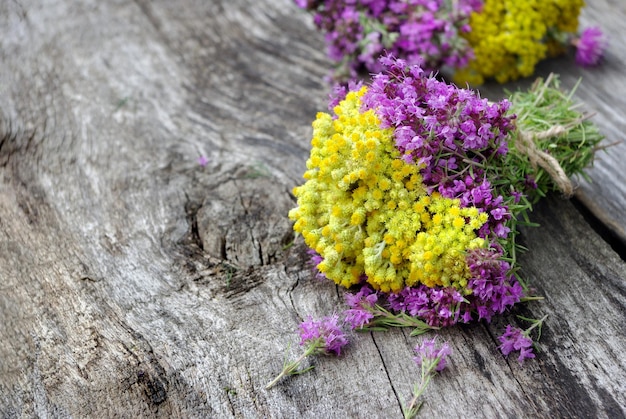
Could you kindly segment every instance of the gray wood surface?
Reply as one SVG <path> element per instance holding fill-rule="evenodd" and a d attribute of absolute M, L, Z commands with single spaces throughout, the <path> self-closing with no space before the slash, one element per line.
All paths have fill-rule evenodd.
<path fill-rule="evenodd" d="M 323 80 L 328 68 L 321 36 L 290 0 L 169 1 L 6 1 L 0 3 L 0 387 L 0 417 L 400 417 L 400 399 L 407 399 L 419 374 L 410 357 L 417 340 L 403 330 L 358 335 L 340 358 L 314 358 L 315 370 L 265 391 L 264 385 L 280 371 L 284 349 L 297 356 L 296 327 L 307 314 L 324 315 L 343 308 L 342 290 L 311 278 L 302 243 L 283 249 L 294 238 L 286 214 L 295 203 L 289 190 L 301 181 L 315 112 L 325 109 L 328 87 Z M 439 333 L 454 349 L 449 366 L 427 389 L 422 417 L 624 417 L 626 413 L 626 264 L 568 201 L 553 196 L 539 205 L 532 216 L 543 228 L 525 230 L 522 239 L 531 250 L 521 258 L 525 274 L 546 300 L 525 304 L 493 323 L 450 328 Z M 584 78 L 575 98 L 584 100 L 610 143 L 623 140 L 625 128 L 625 6 L 621 0 L 590 1 L 582 22 L 598 22 L 612 37 L 605 65 L 595 70 L 576 69 L 566 57 L 540 67 L 541 74 L 557 70 L 567 87 Z M 618 238 L 616 248 L 626 243 L 625 145 L 623 141 L 602 154 L 590 174 L 594 183 L 582 183 L 577 198 Z M 523 366 L 498 354 L 496 338 L 517 313 L 536 318 L 548 314 L 537 359 Z M 486 86 L 482 96 L 501 96 L 501 86 Z M 209 157 L 205 168 L 196 163 L 200 154 Z"/>

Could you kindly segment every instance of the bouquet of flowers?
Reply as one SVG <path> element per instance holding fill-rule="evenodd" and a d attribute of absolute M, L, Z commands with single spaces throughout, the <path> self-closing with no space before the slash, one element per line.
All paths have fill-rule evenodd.
<path fill-rule="evenodd" d="M 546 58 L 564 54 L 571 45 L 576 48 L 575 62 L 582 66 L 593 66 L 598 64 L 606 46 L 606 39 L 598 27 L 587 28 L 577 35 L 579 13 L 584 4 L 584 0 L 514 1 L 485 0 L 480 12 L 472 13 L 469 24 L 472 30 L 464 34 L 475 55 L 467 66 L 458 70 L 454 76 L 455 81 L 481 84 L 486 79 L 492 78 L 501 83 L 532 75 L 537 64 Z"/>
<path fill-rule="evenodd" d="M 570 96 L 560 90 L 557 76 L 538 81 L 528 92 L 514 92 L 509 99 L 494 103 L 480 97 L 476 92 L 450 85 L 427 75 L 421 67 L 385 55 L 379 62 L 386 70 L 376 75 L 368 86 L 357 83 L 337 90 L 331 104 L 332 113 L 319 113 L 313 124 L 312 148 L 304 176 L 306 183 L 293 189 L 299 205 L 288 214 L 310 250 L 318 275 L 350 290 L 344 294 L 348 306 L 341 319 L 348 328 L 359 330 L 380 330 L 392 327 L 413 327 L 415 335 L 434 329 L 492 318 L 531 296 L 518 272 L 516 235 L 520 224 L 529 224 L 528 213 L 537 200 L 553 189 L 571 196 L 573 189 L 569 176 L 583 173 L 602 138 L 595 126 L 573 106 Z M 341 318 L 336 314 L 317 322 L 309 318 L 301 327 L 301 342 L 307 354 L 338 353 L 347 342 L 339 323 Z M 530 330 L 542 325 L 542 318 L 525 331 L 509 327 L 501 339 L 503 354 L 520 350 L 519 361 L 533 357 Z M 449 351 L 435 348 L 433 341 L 417 350 L 421 366 L 424 359 L 436 360 L 422 378 L 429 380 Z M 305 371 L 298 368 L 303 358 L 286 365 L 280 377 Z"/>
<path fill-rule="evenodd" d="M 381 69 L 378 58 L 386 53 L 405 59 L 410 64 L 418 64 L 427 72 L 440 70 L 453 74 L 455 82 L 480 84 L 491 77 L 500 83 L 531 75 L 537 63 L 548 57 L 564 53 L 569 45 L 577 47 L 576 62 L 589 67 L 598 63 L 607 42 L 598 28 L 587 29 L 577 36 L 578 18 L 584 0 L 507 1 L 493 0 L 357 0 L 351 1 L 329 0 L 294 0 L 298 6 L 312 12 L 315 25 L 325 34 L 329 57 L 337 63 L 333 78 L 338 81 L 345 81 L 364 71 L 378 73 Z"/>

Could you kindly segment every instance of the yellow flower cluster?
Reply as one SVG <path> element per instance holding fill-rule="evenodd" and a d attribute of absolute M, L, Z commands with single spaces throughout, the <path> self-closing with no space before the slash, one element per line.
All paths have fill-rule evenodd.
<path fill-rule="evenodd" d="M 549 55 L 555 55 L 565 52 L 562 45 L 557 39 L 561 33 L 576 33 L 578 25 L 578 16 L 585 0 L 485 0 L 482 10 L 471 15 L 470 20 L 471 31 L 465 35 L 474 51 L 475 57 L 466 68 L 459 70 L 455 75 L 455 82 L 462 83 L 482 84 L 485 79 L 494 78 L 500 83 L 532 75 L 536 64 Z"/>
<path fill-rule="evenodd" d="M 477 237 L 476 232 L 487 220 L 487 215 L 473 207 L 461 208 L 458 200 L 445 198 L 436 193 L 428 195 L 417 166 L 403 161 L 399 152 L 394 145 L 393 129 L 380 129 L 380 121 L 372 110 L 360 112 L 361 98 L 366 90 L 365 86 L 358 92 L 351 92 L 334 110 L 337 117 L 333 119 L 329 114 L 319 113 L 313 125 L 312 149 L 305 174 L 306 184 L 293 189 L 299 206 L 291 210 L 288 216 L 295 222 L 294 230 L 302 234 L 307 245 L 324 258 L 317 268 L 337 284 L 347 287 L 360 282 L 364 274 L 373 287 L 384 292 L 398 292 L 403 288 L 421 283 L 431 287 L 436 285 L 453 286 L 464 292 L 470 274 L 465 258 L 466 250 L 487 246 L 486 240 Z"/>

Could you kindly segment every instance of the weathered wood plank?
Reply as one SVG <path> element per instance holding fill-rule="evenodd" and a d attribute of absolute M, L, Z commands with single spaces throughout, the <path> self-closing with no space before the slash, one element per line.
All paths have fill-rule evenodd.
<path fill-rule="evenodd" d="M 590 109 L 596 112 L 594 118 L 603 128 L 607 144 L 616 144 L 604 153 L 600 153 L 598 161 L 589 172 L 593 183 L 582 182 L 580 192 L 576 197 L 604 224 L 621 240 L 622 245 L 626 244 L 626 143 L 625 139 L 626 121 L 625 115 L 626 99 L 623 93 L 626 89 L 626 80 L 621 74 L 626 63 L 626 39 L 622 22 L 626 19 L 626 7 L 622 2 L 608 1 L 597 6 L 589 7 L 582 17 L 582 22 L 594 22 L 606 30 L 610 37 L 610 45 L 605 63 L 593 73 L 583 75 L 584 83 L 578 91 L 577 98 L 591 105 Z"/>
<path fill-rule="evenodd" d="M 324 315 L 343 307 L 340 289 L 309 277 L 301 243 L 283 251 L 292 234 L 285 215 L 294 202 L 288 191 L 301 181 L 314 114 L 325 107 L 327 88 L 322 79 L 328 70 L 320 35 L 289 0 L 210 2 L 78 2 L 60 1 L 0 4 L 2 70 L 0 76 L 0 407 L 3 416 L 18 416 L 385 417 L 400 415 L 399 397 L 407 398 L 418 371 L 410 361 L 416 340 L 403 331 L 358 336 L 340 359 L 318 359 L 316 369 L 267 391 L 262 388 L 281 368 L 283 349 L 295 339 L 296 324 L 307 314 Z M 626 265 L 583 220 L 570 203 L 554 197 L 539 206 L 534 215 L 544 228 L 525 231 L 523 239 L 532 250 L 522 258 L 525 273 L 547 299 L 520 307 L 518 312 L 534 317 L 549 314 L 539 357 L 522 368 L 498 354 L 494 339 L 512 315 L 490 324 L 455 328 L 441 332 L 455 350 L 449 367 L 429 388 L 423 416 L 520 417 L 552 416 L 617 417 L 626 415 L 626 365 L 621 353 L 626 347 L 624 328 Z M 603 74 L 576 94 L 601 114 L 595 119 L 609 137 L 622 133 L 625 119 L 616 111 L 624 102 L 619 93 L 624 49 L 615 47 L 624 40 L 615 35 L 606 66 L 583 74 Z M 623 228 L 623 213 L 609 205 L 619 202 L 620 181 L 623 145 L 612 148 L 593 173 L 595 183 L 580 190 Z M 585 16 L 622 35 L 619 5 L 595 1 Z M 568 68 L 562 70 L 564 84 L 573 84 L 582 70 Z M 196 164 L 199 154 L 210 158 L 205 168 Z"/>

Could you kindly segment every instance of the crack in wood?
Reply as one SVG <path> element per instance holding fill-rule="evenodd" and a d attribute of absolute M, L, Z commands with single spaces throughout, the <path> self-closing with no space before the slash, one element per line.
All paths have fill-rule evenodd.
<path fill-rule="evenodd" d="M 197 214 L 200 208 L 201 208 L 201 204 L 190 201 L 187 196 L 187 201 L 185 204 L 185 212 L 188 222 L 190 228 L 188 242 L 193 245 L 197 246 L 200 252 L 204 252 L 204 245 L 201 239 L 198 231 L 198 227 Z"/>
<path fill-rule="evenodd" d="M 276 261 L 282 253 L 282 248 L 292 235 L 291 224 L 286 215 L 293 204 L 286 187 L 267 177 L 241 178 L 236 177 L 206 191 L 206 196 L 196 214 L 198 237 L 202 242 L 204 252 L 217 258 L 227 260 L 229 264 L 243 268 L 268 265 Z"/>
<path fill-rule="evenodd" d="M 139 346 L 135 345 L 131 348 L 123 341 L 119 341 L 126 350 L 136 361 L 136 383 L 140 384 L 144 387 L 144 392 L 148 400 L 154 405 L 159 405 L 167 400 L 167 373 L 157 360 L 151 345 L 141 334 L 124 323 L 120 321 L 120 325 L 135 339 Z"/>
<path fill-rule="evenodd" d="M 397 401 L 400 412 L 402 413 L 403 409 L 402 402 L 401 398 L 396 390 L 390 373 L 386 364 L 381 350 L 380 349 L 373 332 L 369 332 L 372 341 L 377 351 L 382 365 L 391 389 L 394 395 L 395 400 Z"/>

